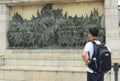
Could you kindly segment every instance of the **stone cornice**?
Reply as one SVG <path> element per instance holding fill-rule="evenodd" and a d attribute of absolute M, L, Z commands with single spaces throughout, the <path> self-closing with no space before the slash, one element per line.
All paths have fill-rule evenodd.
<path fill-rule="evenodd" d="M 51 3 L 67 3 L 76 2 L 80 2 L 93 1 L 105 1 L 103 0 L 0 0 L 0 4 L 6 4 L 10 6 L 19 5 L 24 5 L 29 4 L 27 5 L 34 4 L 45 4 L 48 3 L 46 4 Z"/>

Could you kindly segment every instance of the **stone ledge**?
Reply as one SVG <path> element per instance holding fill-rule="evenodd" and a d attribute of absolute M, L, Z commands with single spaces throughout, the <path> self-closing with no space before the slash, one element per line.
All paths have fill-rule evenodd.
<path fill-rule="evenodd" d="M 86 73 L 86 67 L 45 67 L 31 66 L 2 66 L 1 65 L 0 70 L 5 71 L 29 71 L 27 72 L 32 71 L 37 71 L 40 72 L 38 71 L 51 72 L 74 72 L 78 73 L 76 72 L 81 73 Z M 111 71 L 110 71 L 105 74 L 111 74 Z M 111 68 L 111 70 L 112 70 L 112 69 Z"/>
<path fill-rule="evenodd" d="M 32 66 L 2 66 L 1 65 L 0 70 L 4 70 L 17 71 L 46 71 L 49 72 L 47 71 L 58 72 L 85 72 L 85 70 L 86 72 L 85 67 L 46 67 Z"/>
<path fill-rule="evenodd" d="M 27 50 L 27 49 L 24 50 L 20 49 L 22 50 L 17 49 L 11 50 L 13 49 L 6 49 L 5 54 L 42 54 L 40 55 L 45 54 L 56 54 L 54 55 L 59 54 L 80 54 L 82 50 L 78 49 L 34 49 L 36 50 L 32 49 Z"/>
<path fill-rule="evenodd" d="M 13 6 L 18 5 L 16 6 L 21 5 L 25 5 L 38 4 L 42 4 L 55 3 L 67 3 L 76 2 L 80 2 L 93 1 L 105 1 L 103 0 L 38 0 L 40 1 L 36 0 L 4 0 L 6 1 L 3 0 L 1 2 L 0 0 L 0 4 L 6 4 L 10 6 Z"/>
<path fill-rule="evenodd" d="M 5 54 L 4 57 L 4 59 L 23 59 L 36 60 L 42 60 L 40 59 L 47 60 L 66 60 L 64 59 L 71 60 L 80 60 L 81 58 L 81 54 Z"/>

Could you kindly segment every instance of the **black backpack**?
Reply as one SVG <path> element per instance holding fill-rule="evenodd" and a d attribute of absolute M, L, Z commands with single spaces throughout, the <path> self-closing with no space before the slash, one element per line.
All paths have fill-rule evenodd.
<path fill-rule="evenodd" d="M 94 52 L 92 57 L 93 58 L 88 60 L 90 60 L 90 64 L 89 62 L 88 67 L 92 69 L 94 72 L 95 73 L 104 73 L 108 72 L 111 68 L 111 55 L 107 47 L 103 44 L 99 44 L 99 45 L 95 43 L 97 42 L 91 41 L 93 44 L 94 48 Z"/>

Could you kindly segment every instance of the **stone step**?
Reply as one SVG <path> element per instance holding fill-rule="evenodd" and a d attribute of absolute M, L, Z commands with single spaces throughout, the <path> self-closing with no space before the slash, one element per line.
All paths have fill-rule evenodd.
<path fill-rule="evenodd" d="M 81 67 L 46 67 L 30 66 L 1 66 L 0 69 L 0 80 L 7 81 L 73 81 L 86 80 L 86 75 L 85 68 Z"/>
<path fill-rule="evenodd" d="M 0 66 L 0 80 L 5 81 L 86 81 L 87 77 L 85 76 L 87 75 L 85 69 L 85 67 L 46 67 L 30 66 Z M 111 76 L 109 75 L 112 73 L 108 72 L 105 76 L 105 81 L 110 81 Z"/>
<path fill-rule="evenodd" d="M 4 65 L 15 66 L 46 66 L 50 67 L 48 66 L 55 67 L 76 67 L 85 66 L 84 62 L 82 61 L 81 56 L 80 54 L 7 54 L 3 56 L 4 60 Z"/>
<path fill-rule="evenodd" d="M 0 65 L 4 65 L 8 66 L 6 65 L 13 66 L 45 66 L 50 67 L 48 66 L 55 67 L 83 67 L 85 66 L 84 62 L 83 62 L 80 54 L 4 54 L 6 55 L 1 55 L 0 58 Z M 120 63 L 120 55 L 112 55 L 112 63 Z"/>

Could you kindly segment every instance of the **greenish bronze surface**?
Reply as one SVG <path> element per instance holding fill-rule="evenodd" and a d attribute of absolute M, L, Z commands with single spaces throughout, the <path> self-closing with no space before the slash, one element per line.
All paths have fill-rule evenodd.
<path fill-rule="evenodd" d="M 67 15 L 67 11 L 64 15 L 62 12 L 64 10 L 57 8 L 59 9 L 53 9 L 51 4 L 44 5 L 41 11 L 37 11 L 37 17 L 33 16 L 31 20 L 27 20 L 22 18 L 22 16 L 17 13 L 15 13 L 10 22 L 10 26 L 7 34 L 9 46 L 8 48 L 11 49 L 36 49 L 40 48 L 51 49 L 56 49 L 56 48 L 60 49 L 64 49 L 64 48 L 68 49 L 70 48 L 75 49 L 73 48 L 78 49 L 82 48 L 87 41 L 87 31 L 89 27 L 97 27 L 101 30 L 100 31 L 99 37 L 102 42 L 106 41 L 105 40 L 105 35 L 104 28 L 101 28 L 101 20 L 102 16 L 100 16 L 97 9 L 92 10 L 90 15 L 89 17 L 86 13 L 86 17 L 83 16 L 79 17 L 76 15 L 75 17 L 69 16 Z"/>

